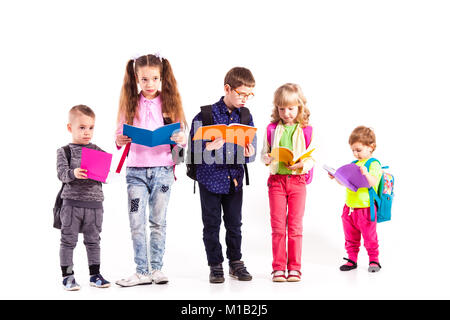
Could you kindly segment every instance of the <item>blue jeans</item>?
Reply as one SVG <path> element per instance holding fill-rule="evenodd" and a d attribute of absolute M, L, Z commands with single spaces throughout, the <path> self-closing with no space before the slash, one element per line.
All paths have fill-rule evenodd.
<path fill-rule="evenodd" d="M 128 195 L 128 208 L 130 225 L 134 251 L 134 260 L 137 266 L 136 272 L 142 274 L 149 274 L 150 272 L 148 261 L 148 252 L 150 252 L 150 263 L 152 270 L 161 270 L 162 266 L 162 261 L 165 249 L 166 227 L 166 212 L 171 190 L 171 186 L 174 181 L 173 168 L 164 166 L 146 168 L 128 167 L 126 176 Z M 150 246 L 149 250 L 146 228 L 146 208 L 148 202 L 149 208 L 149 213 L 148 217 L 150 228 Z"/>

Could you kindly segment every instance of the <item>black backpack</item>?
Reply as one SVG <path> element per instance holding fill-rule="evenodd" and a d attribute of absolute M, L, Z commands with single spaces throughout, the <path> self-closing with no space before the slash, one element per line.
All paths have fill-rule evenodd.
<path fill-rule="evenodd" d="M 65 183 L 63 183 L 60 190 L 57 195 L 55 203 L 53 210 L 53 216 L 54 218 L 53 227 L 57 229 L 61 229 L 61 224 L 62 226 L 60 215 L 60 213 L 63 201 L 61 197 L 61 196 Z M 70 167 L 71 153 L 69 145 L 67 145 L 63 147 L 67 159 Z"/>
<path fill-rule="evenodd" d="M 194 180 L 194 194 L 195 192 L 195 181 L 197 181 L 196 172 L 196 166 L 193 162 L 194 157 L 194 153 L 191 146 L 192 142 L 188 144 L 188 155 L 190 158 L 186 163 L 187 171 L 186 173 L 188 177 Z M 202 126 L 212 125 L 213 123 L 212 109 L 212 105 L 201 106 Z M 240 123 L 242 124 L 249 125 L 250 121 L 250 113 L 249 109 L 245 107 L 240 107 Z M 247 164 L 243 164 L 245 173 L 246 181 L 246 185 L 249 185 L 249 178 Z"/>

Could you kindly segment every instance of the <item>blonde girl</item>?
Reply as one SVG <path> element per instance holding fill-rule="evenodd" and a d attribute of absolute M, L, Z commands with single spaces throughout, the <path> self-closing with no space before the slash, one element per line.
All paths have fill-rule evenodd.
<path fill-rule="evenodd" d="M 291 83 L 287 83 L 278 88 L 274 95 L 272 119 L 266 130 L 266 135 L 261 156 L 262 160 L 270 168 L 270 175 L 268 181 L 268 187 L 272 233 L 272 248 L 273 254 L 272 271 L 272 280 L 276 282 L 299 281 L 301 276 L 301 262 L 303 219 L 306 195 L 306 184 L 310 182 L 314 161 L 312 157 L 308 157 L 292 165 L 288 165 L 283 162 L 279 162 L 270 156 L 270 151 L 277 147 L 286 147 L 293 151 L 294 159 L 312 149 L 312 128 L 309 124 L 310 111 L 306 106 L 307 102 L 299 85 Z"/>

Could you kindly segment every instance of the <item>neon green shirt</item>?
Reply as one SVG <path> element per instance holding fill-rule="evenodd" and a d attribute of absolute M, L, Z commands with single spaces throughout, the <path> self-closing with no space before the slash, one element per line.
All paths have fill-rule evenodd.
<path fill-rule="evenodd" d="M 363 208 L 370 207 L 370 199 L 369 195 L 368 188 L 359 188 L 356 193 L 346 187 L 346 206 L 353 208 Z M 375 192 L 377 192 L 379 183 L 382 175 L 382 171 L 380 163 L 376 161 L 371 163 L 369 173 L 377 178 L 377 183 L 374 187 Z M 356 165 L 360 166 L 364 166 L 368 159 L 364 159 L 357 162 L 356 161 Z"/>
<path fill-rule="evenodd" d="M 288 148 L 293 151 L 293 145 L 292 138 L 294 133 L 297 128 L 298 124 L 294 124 L 296 125 L 284 125 L 285 130 L 284 131 L 280 140 L 279 146 Z M 292 171 L 286 168 L 286 166 L 284 162 L 280 162 L 278 166 L 277 174 L 281 174 L 286 175 L 292 174 Z"/>

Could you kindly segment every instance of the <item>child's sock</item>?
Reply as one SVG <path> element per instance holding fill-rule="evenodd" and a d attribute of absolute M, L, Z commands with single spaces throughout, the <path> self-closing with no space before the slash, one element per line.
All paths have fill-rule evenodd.
<path fill-rule="evenodd" d="M 71 275 L 75 274 L 74 273 L 73 269 L 73 265 L 69 266 L 61 266 L 62 276 L 65 277 Z"/>
<path fill-rule="evenodd" d="M 100 266 L 99 264 L 97 265 L 89 265 L 89 272 L 91 276 L 94 275 L 100 274 Z"/>

